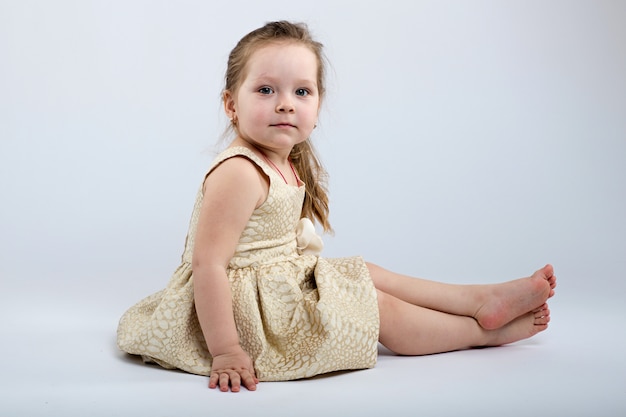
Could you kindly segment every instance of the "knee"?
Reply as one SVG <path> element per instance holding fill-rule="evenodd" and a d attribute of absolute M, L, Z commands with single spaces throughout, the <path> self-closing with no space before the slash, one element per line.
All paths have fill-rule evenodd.
<path fill-rule="evenodd" d="M 369 262 L 365 262 L 366 266 L 368 270 L 373 283 L 376 289 L 388 292 L 389 289 L 385 278 L 384 269 L 377 265 Z"/>
<path fill-rule="evenodd" d="M 398 353 L 397 348 L 398 330 L 397 315 L 395 309 L 396 306 L 394 297 L 382 291 L 377 290 L 379 314 L 379 342 L 383 344 L 388 349 L 395 353 Z"/>
<path fill-rule="evenodd" d="M 375 264 L 366 261 L 365 264 L 373 281 L 376 283 L 376 281 L 380 280 L 381 273 L 382 269 L 381 267 Z"/>
<path fill-rule="evenodd" d="M 379 314 L 381 322 L 387 322 L 390 316 L 393 309 L 394 303 L 394 297 L 379 289 L 377 289 L 377 301 L 379 310 Z"/>
<path fill-rule="evenodd" d="M 379 267 L 371 262 L 365 261 L 365 264 L 370 274 L 371 275 L 373 276 L 376 272 L 376 271 Z"/>

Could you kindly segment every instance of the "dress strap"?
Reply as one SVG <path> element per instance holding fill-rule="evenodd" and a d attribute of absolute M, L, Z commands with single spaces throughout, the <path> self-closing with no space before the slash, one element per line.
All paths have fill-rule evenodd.
<path fill-rule="evenodd" d="M 270 173 L 274 171 L 267 163 L 260 158 L 253 152 L 247 148 L 240 146 L 235 146 L 237 147 L 228 148 L 221 152 L 217 155 L 205 176 L 205 178 L 216 168 L 223 162 L 233 157 L 240 156 L 246 157 L 250 160 L 256 165 L 261 168 L 266 175 L 270 176 Z"/>

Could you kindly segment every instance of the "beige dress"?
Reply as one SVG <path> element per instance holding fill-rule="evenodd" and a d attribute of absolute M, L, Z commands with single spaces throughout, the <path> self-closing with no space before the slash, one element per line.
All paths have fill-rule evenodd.
<path fill-rule="evenodd" d="M 328 259 L 309 254 L 297 246 L 296 230 L 299 223 L 305 188 L 287 185 L 279 175 L 260 158 L 245 147 L 228 148 L 216 158 L 209 172 L 226 159 L 242 154 L 259 166 L 271 180 L 267 199 L 252 215 L 242 235 L 227 271 L 232 293 L 234 315 L 242 348 L 252 357 L 257 377 L 263 381 L 292 380 L 338 370 L 370 368 L 376 364 L 379 321 L 376 292 L 364 261 L 359 257 Z M 178 368 L 195 374 L 206 375 L 210 373 L 212 361 L 196 315 L 193 296 L 193 275 L 191 265 L 196 227 L 203 196 L 202 186 L 197 195 L 181 264 L 171 278 L 166 288 L 144 299 L 129 309 L 121 318 L 117 333 L 117 345 L 125 352 L 142 356 L 146 362 L 155 362 L 168 369 Z"/>

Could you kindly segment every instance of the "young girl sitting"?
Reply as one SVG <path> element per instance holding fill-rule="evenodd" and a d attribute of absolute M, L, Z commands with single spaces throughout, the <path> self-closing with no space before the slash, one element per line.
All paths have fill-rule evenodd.
<path fill-rule="evenodd" d="M 315 128 L 325 91 L 322 45 L 312 39 L 305 26 L 282 21 L 270 23 L 244 36 L 229 55 L 223 103 L 235 137 L 230 144 L 213 162 L 197 194 L 182 261 L 166 288 L 134 305 L 121 318 L 118 330 L 118 345 L 123 351 L 142 356 L 145 361 L 209 376 L 209 387 L 239 392 L 241 385 L 254 391 L 259 381 L 292 380 L 338 370 L 370 368 L 376 364 L 378 342 L 399 355 L 421 355 L 484 346 L 498 346 L 533 336 L 547 328 L 550 314 L 545 301 L 554 294 L 556 279 L 550 264 L 526 278 L 491 285 L 452 285 L 399 275 L 355 257 L 328 259 L 317 256 L 323 246 L 311 220 L 317 221 L 325 231 L 330 231 L 325 173 L 308 139 Z"/>

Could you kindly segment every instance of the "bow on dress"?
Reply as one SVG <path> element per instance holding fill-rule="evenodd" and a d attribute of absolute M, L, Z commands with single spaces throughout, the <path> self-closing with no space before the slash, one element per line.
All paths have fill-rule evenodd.
<path fill-rule="evenodd" d="M 320 236 L 316 233 L 315 228 L 311 220 L 307 218 L 301 218 L 296 228 L 296 234 L 297 250 L 300 255 L 319 255 L 324 247 L 323 242 Z"/>

